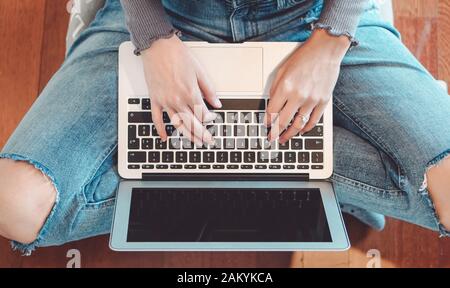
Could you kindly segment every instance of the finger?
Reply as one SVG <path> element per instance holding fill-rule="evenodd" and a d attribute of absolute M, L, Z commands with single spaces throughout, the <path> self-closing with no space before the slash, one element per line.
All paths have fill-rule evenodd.
<path fill-rule="evenodd" d="M 217 109 L 222 107 L 222 104 L 220 100 L 217 96 L 215 89 L 209 76 L 201 65 L 197 64 L 197 78 L 199 87 L 206 101 L 212 106 Z"/>
<path fill-rule="evenodd" d="M 202 141 L 199 139 L 194 137 L 192 133 L 185 126 L 182 121 L 180 115 L 170 108 L 166 110 L 168 114 L 172 124 L 182 135 L 197 145 L 202 145 Z"/>
<path fill-rule="evenodd" d="M 163 141 L 167 141 L 167 134 L 165 129 L 165 125 L 163 121 L 163 112 L 161 106 L 154 101 L 153 100 L 151 107 L 151 111 L 152 121 L 158 133 L 158 134 Z"/>
<path fill-rule="evenodd" d="M 189 101 L 190 105 L 189 106 L 197 119 L 202 123 L 203 122 L 210 122 L 214 120 L 217 116 L 216 114 L 209 111 L 201 95 L 201 94 L 200 90 L 197 90 L 193 96 L 193 101 Z"/>
<path fill-rule="evenodd" d="M 277 123 L 277 126 L 273 125 L 269 134 L 269 141 L 273 141 L 274 139 L 278 138 L 279 134 L 286 129 L 293 118 L 298 111 L 301 103 L 298 102 L 294 100 L 289 100 L 284 107 L 280 113 L 279 116 Z"/>
<path fill-rule="evenodd" d="M 312 113 L 308 122 L 299 133 L 303 134 L 309 131 L 316 126 L 318 122 L 324 113 L 325 109 L 327 104 L 325 103 L 326 104 L 321 104 L 315 107 L 313 112 Z"/>
<path fill-rule="evenodd" d="M 187 109 L 177 113 L 180 115 L 184 125 L 187 129 L 191 133 L 197 138 L 201 139 L 202 143 L 203 143 L 213 144 L 214 143 L 212 135 L 210 133 L 206 128 L 194 115 L 189 109 Z"/>
<path fill-rule="evenodd" d="M 302 129 L 302 128 L 307 124 L 303 122 L 303 116 L 308 117 L 309 117 L 313 110 L 315 106 L 314 105 L 310 105 L 306 106 L 301 107 L 297 114 L 292 122 L 292 124 L 280 137 L 279 142 L 282 144 L 286 143 L 288 140 L 295 136 L 299 134 Z"/>
<path fill-rule="evenodd" d="M 271 89 L 271 91 L 268 105 L 266 109 L 266 111 L 264 119 L 264 124 L 269 127 L 276 120 L 278 116 L 278 114 L 282 109 L 286 102 L 288 95 L 282 91 L 281 87 L 279 83 L 280 79 L 278 79 L 275 88 Z"/>

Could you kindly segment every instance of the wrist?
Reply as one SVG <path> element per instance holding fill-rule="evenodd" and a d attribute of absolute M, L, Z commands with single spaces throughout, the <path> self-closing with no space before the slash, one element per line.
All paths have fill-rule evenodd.
<path fill-rule="evenodd" d="M 330 35 L 326 30 L 322 29 L 315 29 L 312 34 L 308 41 L 316 45 L 321 52 L 321 55 L 325 57 L 331 61 L 341 62 L 351 45 L 350 39 L 346 35 L 338 36 Z"/>
<path fill-rule="evenodd" d="M 182 41 L 179 38 L 176 34 L 173 34 L 168 37 L 161 37 L 153 41 L 150 46 L 146 49 L 141 51 L 141 55 L 144 57 L 151 54 L 155 51 L 169 49 L 180 42 Z"/>

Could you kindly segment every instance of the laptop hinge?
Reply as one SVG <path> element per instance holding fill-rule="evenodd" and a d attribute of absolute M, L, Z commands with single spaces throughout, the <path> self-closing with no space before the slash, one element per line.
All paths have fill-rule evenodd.
<path fill-rule="evenodd" d="M 203 174 L 190 174 L 174 173 L 168 174 L 142 173 L 142 180 L 165 181 L 309 181 L 309 174 L 305 173 L 293 174 L 239 174 L 225 173 Z"/>

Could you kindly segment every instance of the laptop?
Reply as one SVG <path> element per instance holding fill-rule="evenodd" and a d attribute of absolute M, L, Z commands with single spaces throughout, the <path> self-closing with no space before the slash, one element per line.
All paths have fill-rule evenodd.
<path fill-rule="evenodd" d="M 130 42 L 124 42 L 119 48 L 118 172 L 123 179 L 119 184 L 110 240 L 111 249 L 121 251 L 240 251 L 346 250 L 350 246 L 339 205 L 330 182 L 326 181 L 332 174 L 333 163 L 332 140 L 332 104 L 328 106 L 319 124 L 307 134 L 295 136 L 283 146 L 277 142 L 267 143 L 267 129 L 262 122 L 269 95 L 270 85 L 277 68 L 301 43 L 281 42 L 251 42 L 239 44 L 195 42 L 185 42 L 199 60 L 210 76 L 223 105 L 221 109 L 212 110 L 219 116 L 206 127 L 215 136 L 214 145 L 196 146 L 181 136 L 171 124 L 168 115 L 163 116 L 169 138 L 167 142 L 161 141 L 152 122 L 150 102 L 140 57 L 133 54 L 134 48 Z"/>

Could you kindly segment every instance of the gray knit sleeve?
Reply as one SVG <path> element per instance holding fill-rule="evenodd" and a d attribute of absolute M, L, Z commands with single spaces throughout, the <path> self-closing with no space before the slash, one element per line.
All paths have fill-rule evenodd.
<path fill-rule="evenodd" d="M 328 31 L 329 34 L 336 36 L 340 36 L 344 35 L 350 38 L 352 42 L 352 46 L 357 45 L 356 39 L 354 38 L 360 17 L 370 0 L 325 0 L 324 7 L 319 20 L 314 24 L 314 28 L 324 29 Z"/>
<path fill-rule="evenodd" d="M 121 3 L 125 12 L 126 22 L 131 35 L 131 39 L 136 48 L 135 53 L 138 54 L 142 51 L 150 47 L 155 40 L 162 38 L 169 38 L 175 33 L 179 34 L 179 31 L 174 28 L 170 22 L 167 16 L 163 6 L 160 0 L 121 0 Z"/>

